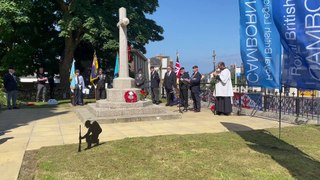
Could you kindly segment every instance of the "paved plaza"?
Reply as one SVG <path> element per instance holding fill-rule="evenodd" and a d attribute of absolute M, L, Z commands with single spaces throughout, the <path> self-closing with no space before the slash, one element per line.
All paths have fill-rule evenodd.
<path fill-rule="evenodd" d="M 84 126 L 74 112 L 74 108 L 40 108 L 36 109 L 24 109 L 5 111 L 0 112 L 0 165 L 1 179 L 6 180 L 12 180 L 17 178 L 25 151 L 38 149 L 45 146 L 51 146 L 78 143 L 79 124 Z M 101 125 L 103 131 L 100 137 L 100 142 L 116 140 L 131 137 L 151 136 L 177 134 L 215 133 L 229 131 L 220 123 L 225 122 L 230 122 L 240 124 L 254 129 L 277 128 L 278 122 L 259 118 L 244 116 L 216 116 L 208 109 L 204 109 L 199 113 L 189 112 L 182 114 L 182 119 L 174 120 L 152 121 L 146 121 L 126 123 L 106 124 Z M 233 130 L 238 131 L 247 130 L 249 129 L 236 129 L 242 127 L 240 126 Z M 170 106 L 169 110 L 174 111 L 178 109 Z M 283 126 L 292 126 L 291 124 L 283 123 Z M 82 132 L 86 132 L 86 128 L 82 128 Z"/>

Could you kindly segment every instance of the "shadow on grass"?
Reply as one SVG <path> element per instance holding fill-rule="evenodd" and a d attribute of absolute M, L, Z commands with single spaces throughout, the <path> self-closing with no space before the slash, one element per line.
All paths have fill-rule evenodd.
<path fill-rule="evenodd" d="M 106 144 L 106 142 L 102 142 L 97 145 L 93 145 L 90 149 L 84 148 L 86 149 L 82 149 L 85 151 L 89 151 L 99 146 Z M 85 142 L 85 144 L 86 144 L 86 143 Z M 81 150 L 81 151 L 82 151 L 82 150 Z"/>
<path fill-rule="evenodd" d="M 233 123 L 221 122 L 228 130 L 236 133 L 247 142 L 247 146 L 256 151 L 260 153 L 267 154 L 275 161 L 280 165 L 288 170 L 291 175 L 296 179 L 302 179 L 300 180 L 311 179 L 318 179 L 320 176 L 320 162 L 314 159 L 297 148 L 280 139 L 279 139 L 266 130 L 258 130 L 254 132 L 252 128 L 242 125 Z"/>

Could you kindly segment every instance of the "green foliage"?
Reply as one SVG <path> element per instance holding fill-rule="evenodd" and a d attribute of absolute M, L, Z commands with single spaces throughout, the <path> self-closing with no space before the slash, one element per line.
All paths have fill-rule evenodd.
<path fill-rule="evenodd" d="M 6 96 L 4 90 L 3 83 L 3 79 L 0 75 L 0 108 L 2 104 L 3 105 L 6 104 Z"/>
<path fill-rule="evenodd" d="M 1 0 L 0 7 L 0 12 L 3 16 L 0 17 L 0 62 L 2 66 L 0 73 L 2 74 L 6 71 L 8 66 L 15 66 L 18 74 L 23 75 L 33 74 L 34 70 L 39 66 L 44 66 L 53 71 L 58 72 L 58 63 L 55 58 L 62 51 L 63 39 L 58 39 L 58 32 L 55 28 L 55 23 L 58 17 L 58 14 L 54 14 L 55 9 L 55 5 L 48 1 L 43 0 L 31 1 L 22 0 L 13 2 L 9 0 Z"/>
<path fill-rule="evenodd" d="M 215 89 L 216 79 L 214 78 L 213 77 L 210 81 L 210 89 L 213 90 Z"/>
<path fill-rule="evenodd" d="M 107 1 L 95 0 L 90 1 L 86 0 L 56 0 L 52 1 L 44 0 L 37 0 L 33 1 L 23 0 L 0 0 L 0 74 L 4 73 L 10 65 L 15 66 L 19 75 L 25 75 L 32 74 L 39 66 L 43 66 L 51 73 L 60 73 L 62 80 L 67 79 L 68 73 L 72 60 L 79 45 L 84 44 L 90 48 L 84 50 L 81 54 L 87 54 L 91 58 L 77 58 L 78 63 L 82 65 L 81 60 L 91 61 L 93 50 L 97 50 L 99 58 L 112 60 L 110 64 L 114 64 L 115 56 L 118 46 L 118 34 L 119 30 L 117 24 L 119 20 L 118 15 L 118 10 L 121 6 L 127 8 L 128 16 L 130 20 L 128 31 L 129 43 L 143 52 L 146 52 L 145 45 L 150 41 L 158 41 L 162 40 L 163 27 L 157 25 L 155 21 L 147 18 L 145 14 L 153 14 L 158 6 L 158 0 L 109 0 Z M 61 57 L 58 61 L 56 57 Z"/>
<path fill-rule="evenodd" d="M 146 52 L 144 45 L 151 41 L 158 41 L 164 39 L 161 35 L 163 32 L 163 28 L 157 25 L 155 21 L 146 18 L 145 14 L 151 14 L 156 11 L 158 4 L 157 0 L 146 1 L 142 0 L 121 0 L 99 1 L 98 0 L 92 1 L 81 0 L 68 3 L 63 3 L 63 0 L 56 0 L 60 10 L 62 17 L 58 22 L 61 31 L 58 36 L 68 38 L 79 38 L 83 41 L 88 42 L 95 46 L 95 48 L 107 50 L 115 50 L 118 46 L 118 28 L 116 25 L 118 21 L 118 8 L 123 7 L 127 8 L 128 17 L 130 20 L 128 31 L 129 42 L 143 52 Z"/>

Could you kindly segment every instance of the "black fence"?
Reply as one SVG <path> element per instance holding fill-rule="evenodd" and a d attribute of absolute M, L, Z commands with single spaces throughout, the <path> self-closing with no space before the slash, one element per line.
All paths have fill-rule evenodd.
<path fill-rule="evenodd" d="M 247 109 L 252 110 L 252 115 L 256 111 L 260 111 L 278 113 L 280 112 L 280 98 L 282 103 L 281 110 L 282 114 L 286 115 L 290 115 L 300 117 L 305 117 L 309 119 L 320 119 L 320 98 L 315 96 L 317 95 L 314 92 L 310 93 L 308 97 L 301 91 L 297 89 L 291 93 L 289 88 L 283 88 L 284 90 L 281 94 L 281 99 L 280 96 L 280 92 L 269 89 L 265 89 L 257 87 L 248 87 L 244 85 L 235 85 L 234 92 L 233 102 L 233 106 L 238 108 L 239 112 L 243 109 Z M 215 99 L 213 93 L 215 88 L 210 84 L 204 82 L 201 86 L 201 97 L 203 102 L 208 102 L 208 106 L 214 105 L 214 101 Z"/>

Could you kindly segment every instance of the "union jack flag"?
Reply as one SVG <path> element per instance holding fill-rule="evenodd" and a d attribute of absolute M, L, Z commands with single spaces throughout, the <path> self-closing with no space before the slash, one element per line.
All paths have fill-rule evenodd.
<path fill-rule="evenodd" d="M 179 78 L 180 78 L 180 64 L 179 59 L 179 55 L 177 52 L 177 57 L 176 61 L 175 68 L 176 77 Z"/>

